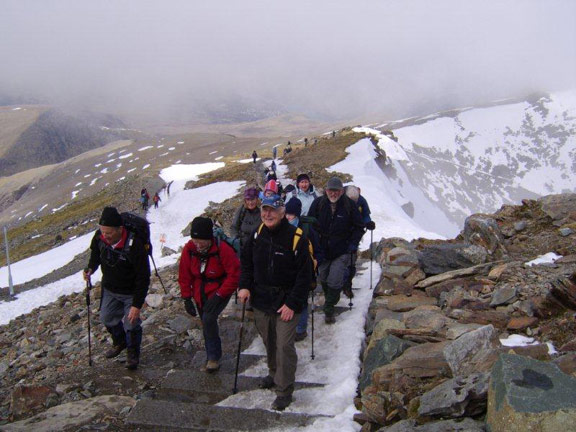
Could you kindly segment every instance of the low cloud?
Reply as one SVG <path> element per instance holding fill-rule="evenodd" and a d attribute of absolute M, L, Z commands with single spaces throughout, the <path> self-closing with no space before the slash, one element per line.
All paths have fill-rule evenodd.
<path fill-rule="evenodd" d="M 296 1 L 286 2 L 256 1 L 109 1 L 95 2 L 71 1 L 42 2 L 11 0 L 3 2 L 0 18 L 0 94 L 42 97 L 54 103 L 121 113 L 144 113 L 163 117 L 192 112 L 207 104 L 216 107 L 223 102 L 242 100 L 246 105 L 265 106 L 327 118 L 347 118 L 375 112 L 392 118 L 540 91 L 549 91 L 576 87 L 576 2 L 527 0 L 490 2 L 476 1 Z"/>

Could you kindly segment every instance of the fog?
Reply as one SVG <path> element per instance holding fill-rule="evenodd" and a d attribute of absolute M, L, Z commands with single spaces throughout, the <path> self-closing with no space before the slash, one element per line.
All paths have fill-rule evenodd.
<path fill-rule="evenodd" d="M 58 104 L 123 113 L 146 113 L 164 118 L 184 116 L 195 110 L 239 100 L 246 105 L 325 118 L 351 118 L 376 112 L 390 119 L 540 91 L 550 91 L 576 87 L 576 4 L 573 0 L 462 1 L 358 0 L 233 1 L 184 0 L 180 1 L 1 1 L 0 6 L 0 96 L 36 98 Z"/>

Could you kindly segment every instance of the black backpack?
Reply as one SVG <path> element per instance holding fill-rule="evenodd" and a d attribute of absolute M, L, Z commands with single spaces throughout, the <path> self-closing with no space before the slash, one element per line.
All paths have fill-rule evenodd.
<path fill-rule="evenodd" d="M 134 237 L 142 241 L 149 256 L 152 256 L 152 246 L 150 236 L 150 223 L 145 218 L 135 214 L 127 212 L 122 212 L 121 216 L 124 226 L 129 233 L 126 245 L 123 250 L 123 253 L 128 253 L 132 244 Z"/>

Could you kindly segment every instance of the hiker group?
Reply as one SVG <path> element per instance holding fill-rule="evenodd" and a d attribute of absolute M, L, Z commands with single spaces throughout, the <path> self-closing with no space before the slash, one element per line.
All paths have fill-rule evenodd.
<path fill-rule="evenodd" d="M 217 319 L 235 294 L 242 305 L 242 324 L 246 308 L 253 312 L 254 324 L 266 347 L 268 373 L 259 386 L 277 392 L 271 409 L 283 411 L 292 401 L 298 359 L 294 343 L 308 338 L 308 319 L 312 316 L 312 359 L 314 336 L 314 298 L 318 280 L 325 298 L 323 309 L 325 323 L 329 325 L 336 323 L 336 306 L 343 291 L 352 300 L 352 279 L 355 273 L 358 246 L 365 231 L 374 229 L 368 204 L 356 186 L 350 185 L 345 188 L 340 178 L 332 176 L 325 185 L 323 195 L 313 186 L 309 173 L 297 175 L 296 184 L 282 188 L 276 178 L 268 178 L 263 191 L 254 186 L 244 189 L 242 205 L 237 209 L 227 237 L 222 228 L 206 217 L 195 217 L 191 224 L 189 240 L 181 251 L 178 278 L 184 311 L 201 320 L 206 354 L 205 371 L 212 374 L 219 370 L 223 351 Z M 105 207 L 90 246 L 90 259 L 83 276 L 89 285 L 91 275 L 100 267 L 103 275 L 100 319 L 112 337 L 112 347 L 104 355 L 112 359 L 126 349 L 128 370 L 139 366 L 142 335 L 140 314 L 150 283 L 150 267 L 148 259 L 151 255 L 150 234 L 145 219 L 131 214 L 119 213 L 115 207 Z"/>

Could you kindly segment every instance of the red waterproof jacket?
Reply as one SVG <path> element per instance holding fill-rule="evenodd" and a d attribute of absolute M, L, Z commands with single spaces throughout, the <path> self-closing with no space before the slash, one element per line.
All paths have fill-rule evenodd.
<path fill-rule="evenodd" d="M 206 265 L 204 273 L 204 289 L 207 300 L 216 293 L 223 298 L 227 298 L 231 296 L 238 287 L 240 272 L 240 262 L 233 248 L 225 242 L 221 241 L 219 247 L 217 240 L 213 238 L 212 245 L 204 258 L 206 261 Z M 179 268 L 179 282 L 182 298 L 189 298 L 193 296 L 199 308 L 201 308 L 203 303 L 202 301 L 201 288 L 203 282 L 203 278 L 201 272 L 201 264 L 202 256 L 198 254 L 194 244 L 191 239 L 185 246 L 182 252 Z"/>

